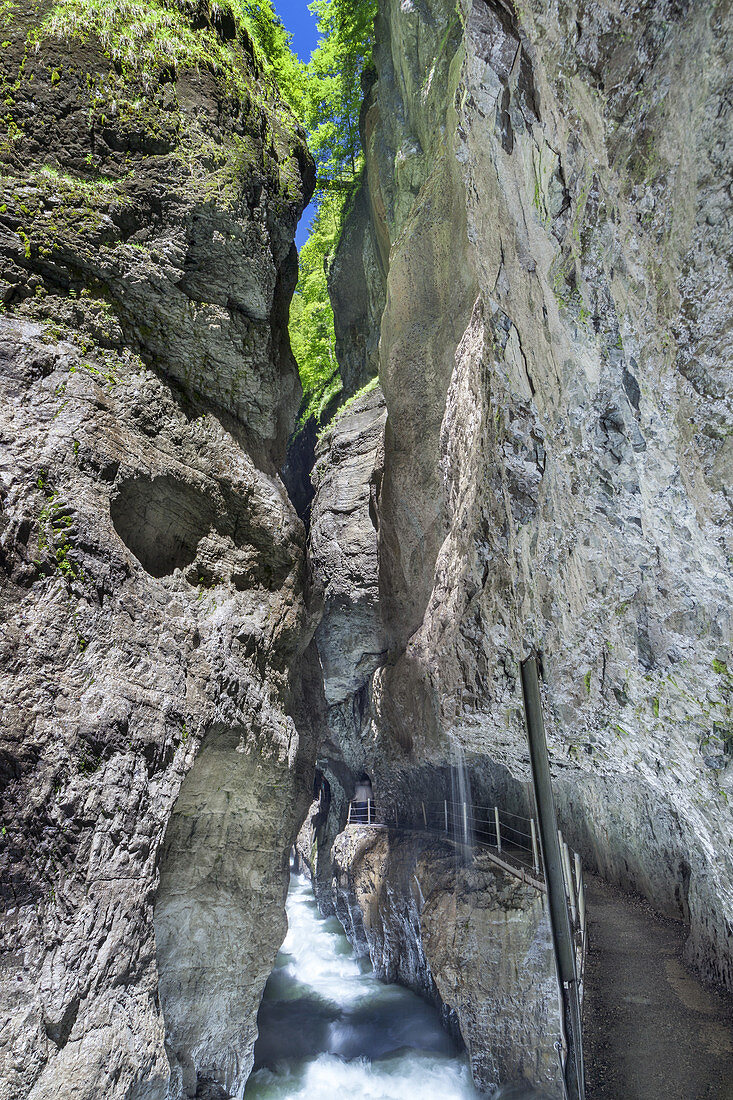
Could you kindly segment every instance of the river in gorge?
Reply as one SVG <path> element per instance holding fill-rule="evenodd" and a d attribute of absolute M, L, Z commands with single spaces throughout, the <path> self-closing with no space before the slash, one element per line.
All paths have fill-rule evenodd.
<path fill-rule="evenodd" d="M 338 920 L 320 916 L 309 882 L 304 877 L 292 875 L 287 904 L 289 929 L 267 985 L 258 1018 L 259 1036 L 255 1049 L 255 1069 L 246 1087 L 245 1100 L 315 1100 L 361 1098 L 372 1100 L 462 1100 L 480 1096 L 472 1083 L 468 1059 L 442 1027 L 436 1009 L 401 986 L 378 982 L 367 960 L 356 958 Z"/>

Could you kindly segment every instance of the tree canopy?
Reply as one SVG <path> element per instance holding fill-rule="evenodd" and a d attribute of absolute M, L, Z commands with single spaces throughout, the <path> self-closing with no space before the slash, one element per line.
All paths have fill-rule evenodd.
<path fill-rule="evenodd" d="M 287 30 L 274 9 L 272 0 L 233 0 L 233 8 L 241 17 L 257 49 L 271 67 L 282 95 L 300 120 L 305 123 L 306 67 L 292 51 L 292 36 Z"/>
<path fill-rule="evenodd" d="M 349 182 L 358 171 L 360 154 L 359 115 L 362 100 L 361 73 L 371 57 L 374 21 L 377 11 L 377 0 L 312 0 L 309 9 L 316 17 L 320 37 L 308 63 L 302 63 L 292 50 L 292 37 L 274 10 L 273 0 L 232 0 L 234 8 L 241 17 L 258 49 L 273 70 L 283 96 L 304 124 L 308 134 L 310 148 L 317 162 L 319 182 L 324 189 L 333 181 Z"/>
<path fill-rule="evenodd" d="M 290 340 L 299 368 L 304 395 L 301 423 L 314 415 L 319 422 L 341 387 L 335 353 L 333 315 L 327 287 L 327 267 L 340 235 L 344 213 L 363 165 L 358 121 L 362 101 L 361 74 L 371 57 L 377 0 L 313 0 L 309 7 L 316 17 L 320 39 L 308 63 L 301 62 L 292 50 L 292 37 L 274 10 L 272 0 L 232 0 L 258 49 L 271 68 L 283 96 L 306 128 L 309 146 L 317 164 L 316 212 L 308 240 L 301 250 L 299 279 L 291 306 Z"/>
<path fill-rule="evenodd" d="M 327 288 L 327 267 L 339 240 L 345 212 L 356 185 L 363 162 L 359 129 L 359 116 L 362 100 L 361 73 L 371 58 L 377 0 L 313 0 L 309 8 L 317 17 L 320 38 L 307 66 L 303 116 L 310 148 L 317 164 L 317 210 L 309 239 L 300 254 L 300 274 L 291 308 L 290 339 L 299 367 L 304 394 L 301 423 L 313 415 L 319 423 L 334 398 L 340 393 L 341 385 L 335 354 L 333 314 Z"/>
<path fill-rule="evenodd" d="M 332 254 L 340 232 L 343 199 L 339 193 L 330 192 L 323 195 L 308 240 L 299 253 L 299 279 L 291 305 L 290 320 L 290 337 L 292 349 L 298 363 L 304 398 L 301 414 L 301 423 L 313 416 L 320 422 L 327 407 L 341 391 L 341 382 L 335 354 L 334 320 L 327 285 L 327 258 Z"/>
<path fill-rule="evenodd" d="M 377 0 L 313 0 L 309 9 L 316 14 L 321 37 L 308 65 L 308 91 L 305 104 L 305 121 L 311 149 L 318 165 L 319 180 L 352 180 L 358 170 L 361 151 L 359 117 L 362 98 L 361 73 L 371 57 L 374 21 L 377 11 Z"/>

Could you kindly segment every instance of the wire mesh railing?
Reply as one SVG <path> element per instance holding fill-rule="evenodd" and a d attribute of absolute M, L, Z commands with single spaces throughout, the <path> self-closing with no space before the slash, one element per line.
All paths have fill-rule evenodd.
<path fill-rule="evenodd" d="M 490 806 L 454 800 L 423 800 L 406 805 L 382 806 L 371 799 L 363 801 L 354 800 L 349 804 L 347 824 L 425 832 L 444 837 L 456 844 L 468 849 L 478 848 L 495 853 L 505 870 L 544 889 L 544 869 L 535 819 L 508 811 L 496 805 Z M 576 944 L 581 981 L 585 955 L 585 896 L 580 855 L 571 851 L 559 832 L 563 872 L 568 909 Z"/>
<path fill-rule="evenodd" d="M 533 819 L 506 811 L 497 806 L 487 806 L 445 799 L 441 800 L 424 800 L 409 806 L 378 806 L 373 800 L 350 803 L 347 824 L 364 824 L 431 832 L 446 836 L 452 841 L 463 845 L 493 848 L 525 866 L 539 876 L 543 874 L 536 825 Z"/>

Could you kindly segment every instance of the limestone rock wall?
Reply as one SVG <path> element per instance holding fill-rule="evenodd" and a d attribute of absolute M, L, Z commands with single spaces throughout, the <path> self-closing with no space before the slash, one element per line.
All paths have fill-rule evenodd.
<path fill-rule="evenodd" d="M 328 426 L 318 444 L 312 478 L 316 493 L 310 528 L 309 559 L 323 597 L 323 613 L 315 635 L 322 673 L 328 715 L 319 748 L 319 765 L 328 788 L 328 804 L 312 834 L 314 888 L 323 913 L 331 913 L 331 844 L 346 821 L 355 781 L 363 771 L 367 757 L 361 736 L 370 714 L 370 675 L 386 657 L 388 628 L 383 620 L 379 594 L 378 541 L 376 501 L 380 490 L 383 465 L 385 406 L 380 386 L 356 397 Z"/>
<path fill-rule="evenodd" d="M 377 499 L 379 594 L 389 653 L 365 690 L 369 706 L 354 729 L 379 802 L 402 801 L 413 777 L 449 763 L 451 741 L 463 744 L 478 784 L 520 788 L 528 773 L 517 662 L 535 645 L 543 655 L 546 714 L 562 829 L 590 866 L 689 923 L 688 952 L 707 974 L 733 987 L 733 853 L 729 803 L 733 790 L 730 630 L 730 335 L 726 319 L 732 283 L 723 259 L 731 229 L 729 142 L 730 31 L 726 3 L 664 0 L 613 4 L 593 0 L 533 1 L 513 7 L 498 0 L 382 1 L 377 26 L 376 73 L 364 117 L 369 200 L 375 239 L 389 239 L 386 305 L 368 321 L 380 330 L 379 373 L 387 408 L 383 475 Z"/>
<path fill-rule="evenodd" d="M 313 569 L 323 587 L 324 613 L 315 634 L 323 669 L 325 695 L 329 704 L 341 703 L 359 691 L 386 654 L 385 625 L 382 619 L 378 585 L 376 500 L 381 481 L 385 407 L 381 391 L 378 387 L 357 399 L 328 427 L 317 450 L 313 479 L 318 497 L 318 510 L 313 514 L 310 535 L 310 557 Z"/>
<path fill-rule="evenodd" d="M 437 1003 L 450 1027 L 460 1032 L 469 1053 L 474 1080 L 481 1090 L 490 1094 L 500 1085 L 542 1090 L 542 1096 L 563 1096 L 554 1043 L 560 1036 L 559 1000 L 550 932 L 542 898 L 536 890 L 507 875 L 479 855 L 470 868 L 458 867 L 454 850 L 437 839 L 415 833 L 399 833 L 351 826 L 338 837 L 334 847 L 334 898 L 336 912 L 358 954 L 369 955 L 377 975 L 385 981 L 397 981 Z"/>
<path fill-rule="evenodd" d="M 386 234 L 382 230 L 380 243 L 379 222 L 373 215 L 368 183 L 364 178 L 346 218 L 338 248 L 329 266 L 328 285 L 334 313 L 335 346 L 343 390 L 343 396 L 347 398 L 361 390 L 369 381 L 377 376 L 379 368 L 379 319 L 384 307 L 388 253 L 383 255 Z"/>
<path fill-rule="evenodd" d="M 250 1068 L 258 1000 L 283 935 L 288 852 L 311 797 L 320 679 L 307 594 L 303 529 L 276 474 L 299 393 L 285 325 L 295 270 L 293 231 L 313 182 L 302 134 L 259 68 L 246 35 L 212 6 L 168 6 L 165 42 L 178 58 L 157 59 L 158 41 L 148 25 L 137 40 L 139 67 L 114 62 L 136 8 L 105 4 L 103 24 L 49 23 L 72 6 L 41 3 L 3 8 L 2 76 L 10 128 L 2 146 L 0 373 L 0 707 L 1 888 L 0 1093 L 6 1099 L 154 1100 L 199 1095 L 241 1095 Z"/>

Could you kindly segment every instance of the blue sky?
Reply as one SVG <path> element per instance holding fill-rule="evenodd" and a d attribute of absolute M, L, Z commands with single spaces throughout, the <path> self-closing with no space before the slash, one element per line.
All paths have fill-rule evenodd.
<path fill-rule="evenodd" d="M 315 18 L 308 9 L 308 0 L 274 0 L 274 8 L 287 29 L 293 36 L 292 46 L 301 60 L 308 61 L 317 41 L 318 36 Z M 295 238 L 296 244 L 299 250 L 308 238 L 311 222 L 316 210 L 312 203 L 304 212 L 299 223 Z"/>
<path fill-rule="evenodd" d="M 293 44 L 295 51 L 303 61 L 308 61 L 311 53 L 317 42 L 317 31 L 315 17 L 308 11 L 308 0 L 274 0 L 274 6 L 278 15 L 287 29 L 293 36 Z"/>

